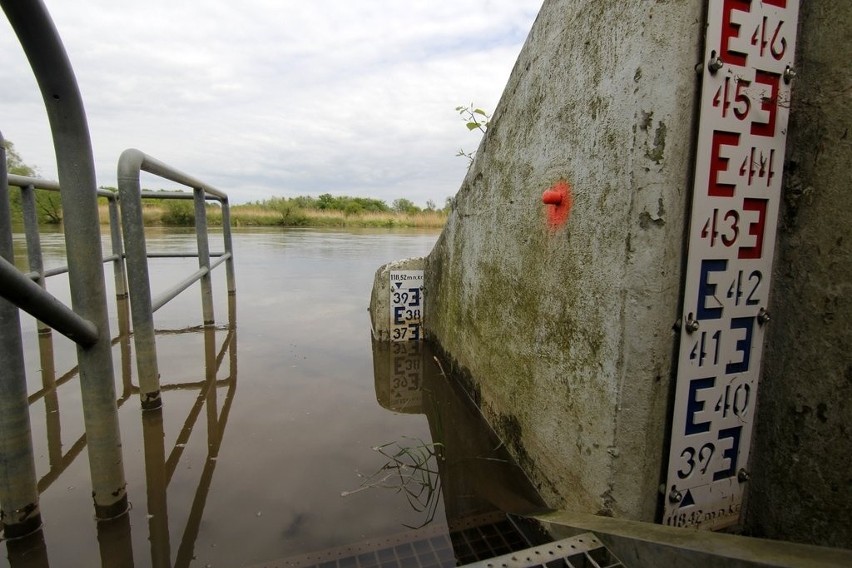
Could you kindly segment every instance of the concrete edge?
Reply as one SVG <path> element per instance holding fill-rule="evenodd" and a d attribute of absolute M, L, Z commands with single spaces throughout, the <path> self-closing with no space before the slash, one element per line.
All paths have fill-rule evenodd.
<path fill-rule="evenodd" d="M 377 269 L 375 274 L 368 311 L 370 315 L 371 331 L 373 338 L 379 341 L 390 341 L 390 288 L 389 275 L 392 270 L 425 270 L 426 257 L 415 257 L 394 261 L 384 264 Z"/>
<path fill-rule="evenodd" d="M 676 566 L 706 567 L 720 566 L 722 558 L 726 567 L 753 567 L 762 566 L 828 568 L 852 566 L 852 550 L 840 549 L 778 541 L 723 533 L 671 527 L 657 524 L 562 511 L 558 511 L 533 517 L 549 526 L 555 536 L 569 536 L 577 532 L 593 532 L 627 566 Z"/>

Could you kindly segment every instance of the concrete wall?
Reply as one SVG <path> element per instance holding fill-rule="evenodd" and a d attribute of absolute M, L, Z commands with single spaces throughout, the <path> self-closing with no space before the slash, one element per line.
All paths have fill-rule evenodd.
<path fill-rule="evenodd" d="M 374 276 L 374 280 L 369 308 L 371 323 L 371 333 L 373 338 L 380 341 L 391 341 L 391 333 L 392 329 L 391 320 L 390 275 L 391 271 L 414 270 L 424 270 L 425 260 L 422 256 L 390 262 L 378 268 Z"/>
<path fill-rule="evenodd" d="M 848 35 L 852 29 L 852 1 L 813 0 L 802 2 L 797 60 L 798 77 L 793 88 L 784 193 L 771 301 L 773 318 L 767 336 L 752 468 L 754 472 L 747 518 L 750 532 L 762 536 L 852 548 L 852 469 L 850 465 L 852 410 L 852 199 L 850 188 L 852 156 L 852 53 Z"/>
<path fill-rule="evenodd" d="M 699 0 L 649 1 L 546 0 L 458 196 L 446 228 L 426 263 L 426 329 L 551 506 L 645 521 L 655 521 L 661 471 L 665 460 L 676 341 L 671 329 L 679 313 L 685 222 L 691 184 L 698 83 L 693 67 L 700 60 L 705 2 Z M 849 465 L 852 385 L 852 210 L 849 168 L 852 161 L 852 47 L 847 37 L 852 26 L 852 2 L 810 0 L 802 5 L 779 238 L 751 471 L 745 530 L 755 535 L 852 549 L 852 469 Z M 541 194 L 563 179 L 573 191 L 573 207 L 564 226 L 551 228 Z"/>
<path fill-rule="evenodd" d="M 559 538 L 563 538 L 591 532 L 626 566 L 634 568 L 688 567 L 693 568 L 761 568 L 780 567 L 835 568 L 852 566 L 852 551 L 748 537 L 733 534 L 713 533 L 590 515 L 581 513 L 559 511 L 535 517 L 544 523 L 550 533 Z"/>
<path fill-rule="evenodd" d="M 482 410 L 552 506 L 653 521 L 665 451 L 674 340 L 672 326 L 678 317 L 685 216 L 690 189 L 698 82 L 694 69 L 701 55 L 704 1 L 651 1 L 547 0 L 530 34 L 472 166 L 459 191 L 445 230 L 427 261 L 425 326 L 431 338 L 441 345 L 456 373 L 465 378 Z M 550 228 L 541 194 L 560 179 L 570 183 L 574 205 L 564 227 Z"/>

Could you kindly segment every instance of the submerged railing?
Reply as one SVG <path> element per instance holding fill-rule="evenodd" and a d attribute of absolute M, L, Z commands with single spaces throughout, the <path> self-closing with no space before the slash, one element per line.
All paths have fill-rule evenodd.
<path fill-rule="evenodd" d="M 198 380 L 162 385 L 162 391 L 197 391 L 197 395 L 180 426 L 178 435 L 169 446 L 166 442 L 163 413 L 160 409 L 142 413 L 142 447 L 144 455 L 144 482 L 148 515 L 148 537 L 152 566 L 190 566 L 192 560 L 203 514 L 237 385 L 237 364 L 235 296 L 228 298 L 228 326 L 198 326 L 180 329 L 158 329 L 157 336 L 181 337 L 203 333 L 204 343 L 204 373 Z M 38 493 L 45 493 L 87 448 L 86 433 L 73 437 L 65 445 L 62 438 L 68 436 L 68 424 L 63 425 L 59 391 L 80 373 L 76 366 L 57 377 L 52 333 L 38 335 L 42 388 L 27 397 L 31 408 L 43 402 L 48 470 L 38 477 Z M 190 512 L 181 531 L 173 531 L 181 537 L 175 562 L 171 563 L 171 530 L 168 513 L 168 488 L 178 471 L 178 465 L 194 433 L 207 436 L 202 469 L 194 476 L 196 487 Z M 97 531 L 101 558 L 103 566 L 129 566 L 133 564 L 131 524 L 124 518 L 98 524 Z M 140 390 L 132 381 L 128 298 L 119 298 L 116 303 L 119 332 L 111 341 L 119 350 L 121 390 L 116 402 L 119 409 Z M 19 549 L 12 540 L 8 544 L 8 556 L 11 566 L 48 566 L 46 543 L 40 531 L 35 541 Z M 187 483 L 185 470 L 181 483 Z M 224 339 L 216 340 L 224 331 Z"/>
<path fill-rule="evenodd" d="M 45 289 L 45 278 L 68 273 L 69 269 L 67 265 L 48 270 L 44 269 L 40 237 L 36 195 L 36 191 L 60 193 L 60 186 L 58 182 L 8 173 L 8 186 L 20 188 L 21 195 L 22 218 L 24 225 L 29 272 L 24 275 Z M 116 298 L 122 298 L 127 296 L 127 287 L 124 264 L 118 201 L 118 196 L 116 192 L 104 189 L 97 189 L 97 197 L 107 199 L 111 244 L 111 255 L 102 258 L 102 263 L 112 262 L 114 277 Z M 40 331 L 46 326 L 39 326 Z"/>
<path fill-rule="evenodd" d="M 196 282 L 200 281 L 204 325 L 212 325 L 214 320 L 210 272 L 222 263 L 226 263 L 228 295 L 235 295 L 235 284 L 228 198 L 226 194 L 135 149 L 128 149 L 121 154 L 118 166 L 118 183 L 121 202 L 122 225 L 127 253 L 126 263 L 130 282 L 131 307 L 142 407 L 148 409 L 161 407 L 159 376 L 153 319 L 153 313 Z M 195 206 L 195 225 L 197 241 L 197 254 L 171 253 L 148 254 L 143 223 L 142 198 L 173 199 L 193 199 Z M 199 269 L 158 297 L 152 299 L 147 259 L 151 257 L 186 257 L 197 256 Z M 207 226 L 206 203 L 208 199 L 217 201 L 221 204 L 224 245 L 224 252 L 215 255 L 218 259 L 211 263 Z M 191 188 L 193 193 L 175 192 L 146 192 L 141 189 L 140 176 L 142 170 Z"/>
<path fill-rule="evenodd" d="M 23 364 L 23 344 L 17 308 L 23 309 L 35 317 L 37 321 L 42 382 L 43 388 L 37 393 L 26 397 L 29 405 L 43 397 L 48 410 L 48 420 L 59 420 L 58 403 L 55 397 L 56 386 L 76 375 L 81 375 L 82 359 L 80 364 L 56 382 L 52 343 L 52 328 L 73 340 L 83 349 L 96 345 L 103 333 L 110 340 L 108 326 L 99 328 L 62 303 L 46 290 L 46 278 L 72 272 L 68 265 L 45 271 L 38 222 L 36 191 L 60 192 L 59 182 L 9 174 L 7 179 L 0 178 L 0 200 L 5 211 L 0 216 L 0 222 L 7 245 L 11 244 L 11 221 L 9 209 L 8 188 L 17 186 L 21 193 L 21 210 L 26 242 L 28 273 L 22 273 L 15 267 L 12 249 L 6 246 L 0 261 L 0 281 L 3 310 L 10 315 L 15 312 L 12 320 L 5 319 L 0 329 L 0 349 L 4 362 L 8 356 L 12 367 L 3 369 L 4 383 L 26 394 L 26 374 Z M 21 397 L 11 398 L 0 387 L 0 403 L 4 415 L 8 412 L 14 422 L 0 418 L 2 437 L 0 446 L 5 446 L 7 437 L 18 439 L 18 453 L 0 453 L 6 475 L 0 476 L 0 485 L 6 488 L 7 494 L 0 493 L 0 503 L 6 535 L 14 537 L 20 532 L 26 534 L 39 518 L 27 516 L 27 510 L 38 513 L 37 500 L 30 502 L 24 510 L 13 510 L 18 519 L 25 518 L 18 527 L 7 518 L 9 491 L 30 500 L 35 473 L 31 439 L 28 409 L 20 406 Z M 112 253 L 100 262 L 113 264 L 116 296 L 120 300 L 126 297 L 126 283 L 116 193 L 97 189 L 97 195 L 108 200 Z M 36 482 L 36 498 L 79 454 L 86 445 L 86 434 L 63 455 L 58 437 L 48 435 L 50 471 Z M 98 424 L 110 426 L 114 421 L 106 403 L 99 405 Z M 104 467 L 103 457 L 115 455 L 111 448 L 107 451 L 94 448 L 97 467 Z M 122 512 L 121 503 L 105 510 L 96 502 L 96 510 L 109 516 Z M 112 476 L 124 479 L 120 461 L 111 467 Z M 120 439 L 115 429 L 115 438 L 101 433 L 100 441 L 109 440 L 120 448 Z M 128 318 L 119 311 L 119 327 L 126 328 Z M 100 371 L 111 379 L 112 367 Z M 48 423 L 48 433 L 57 431 Z M 5 159 L 1 156 L 2 168 L 5 173 Z M 99 240 L 96 257 L 101 257 Z M 90 436 L 97 441 L 99 432 Z"/>
<path fill-rule="evenodd" d="M 38 297 L 35 306 L 50 305 L 38 318 L 62 320 L 62 326 L 56 328 L 76 342 L 94 506 L 97 519 L 107 519 L 126 513 L 128 505 L 115 398 L 114 378 L 103 270 L 100 252 L 101 248 L 93 154 L 84 107 L 75 76 L 54 24 L 42 3 L 0 0 L 2 7 L 24 50 L 39 86 L 46 109 L 55 148 L 63 211 L 72 309 L 63 306 L 51 296 L 43 296 L 44 289 L 26 278 L 28 290 Z M 3 362 L 3 378 L 0 382 L 0 471 L 0 512 L 7 537 L 21 536 L 39 529 L 41 522 L 28 411 L 26 379 L 18 307 L 8 296 L 13 284 L 22 284 L 22 278 L 9 277 L 13 258 L 11 220 L 4 155 L 0 179 L 0 250 L 0 254 L 5 260 L 0 293 L 5 299 L 0 302 L 0 358 Z"/>
<path fill-rule="evenodd" d="M 37 319 L 39 332 L 46 337 L 52 327 L 75 342 L 95 514 L 98 521 L 124 516 L 128 508 L 118 417 L 103 262 L 114 262 L 117 297 L 126 294 L 125 261 L 130 279 L 130 297 L 143 410 L 161 407 L 154 338 L 153 312 L 197 281 L 201 282 L 204 325 L 213 327 L 213 312 L 210 270 L 226 261 L 229 294 L 235 293 L 227 195 L 135 150 L 125 151 L 119 165 L 119 194 L 96 189 L 91 141 L 81 95 L 64 47 L 43 3 L 0 0 L 2 7 L 27 56 L 44 100 L 55 148 L 59 181 L 54 182 L 7 175 L 4 145 L 0 134 L 0 526 L 9 540 L 40 530 L 39 487 L 36 477 L 19 309 L 27 311 Z M 152 303 L 147 275 L 147 257 L 141 213 L 140 169 L 191 187 L 195 201 L 199 270 Z M 60 192 L 68 266 L 45 272 L 41 256 L 34 192 L 39 190 Z M 15 267 L 8 184 L 21 188 L 30 272 L 24 274 Z M 225 251 L 211 264 L 207 235 L 205 199 L 216 199 L 222 206 Z M 113 254 L 103 260 L 97 196 L 108 199 Z M 45 290 L 45 277 L 68 272 L 71 308 Z M 127 248 L 123 253 L 116 208 L 120 209 Z M 188 198 L 183 194 L 155 194 L 159 198 Z M 229 303 L 229 316 L 233 322 L 233 301 Z"/>

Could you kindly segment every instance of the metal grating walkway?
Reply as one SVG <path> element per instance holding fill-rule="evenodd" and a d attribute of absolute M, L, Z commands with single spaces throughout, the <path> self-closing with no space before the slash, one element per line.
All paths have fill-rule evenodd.
<path fill-rule="evenodd" d="M 531 548 L 530 536 L 522 527 L 505 518 L 501 521 L 484 524 L 473 524 L 449 532 L 446 526 L 406 533 L 393 537 L 335 548 L 258 565 L 254 568 L 454 568 L 458 566 L 481 568 L 530 568 L 536 566 L 571 568 L 611 568 L 623 567 L 593 534 L 589 533 Z"/>
<path fill-rule="evenodd" d="M 482 524 L 474 522 L 464 526 L 456 526 L 449 535 L 455 555 L 455 565 L 466 565 L 524 549 L 534 544 L 540 544 L 543 540 L 532 541 L 528 530 L 523 532 L 522 519 L 511 520 L 504 516 L 501 520 Z"/>
<path fill-rule="evenodd" d="M 609 552 L 607 548 L 591 533 L 584 533 L 573 537 L 561 540 L 474 563 L 468 564 L 464 568 L 531 568 L 535 567 L 550 568 L 623 568 L 623 564 Z"/>

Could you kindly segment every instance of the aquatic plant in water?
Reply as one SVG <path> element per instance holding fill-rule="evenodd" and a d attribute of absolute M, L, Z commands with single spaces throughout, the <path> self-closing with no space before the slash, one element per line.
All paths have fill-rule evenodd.
<path fill-rule="evenodd" d="M 342 492 L 341 496 L 345 497 L 368 489 L 377 488 L 388 489 L 404 494 L 410 506 L 418 513 L 425 513 L 426 520 L 419 526 L 403 525 L 412 529 L 418 529 L 432 522 L 440 499 L 441 485 L 437 462 L 444 459 L 442 453 L 443 445 L 438 442 L 426 443 L 419 439 L 403 437 L 403 441 L 390 442 L 371 448 L 388 460 L 370 476 L 357 472 L 358 477 L 363 480 L 357 489 Z"/>

